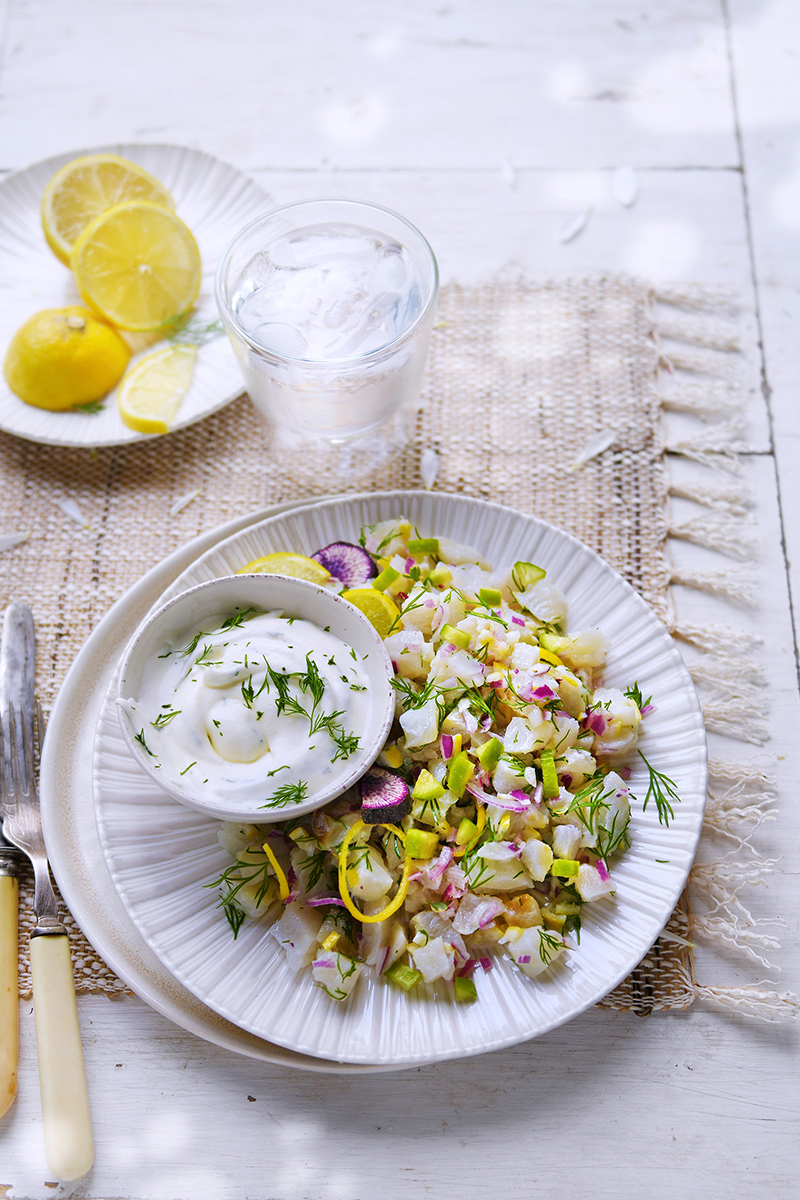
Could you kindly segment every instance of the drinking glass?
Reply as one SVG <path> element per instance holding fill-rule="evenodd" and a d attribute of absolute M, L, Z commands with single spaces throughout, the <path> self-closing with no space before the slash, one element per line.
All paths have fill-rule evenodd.
<path fill-rule="evenodd" d="M 234 238 L 218 265 L 215 294 L 220 316 L 241 367 L 248 394 L 256 407 L 279 428 L 334 444 L 347 442 L 382 426 L 420 392 L 438 290 L 438 269 L 433 251 L 421 233 L 403 217 L 381 206 L 360 201 L 319 199 L 283 205 L 251 221 Z"/>

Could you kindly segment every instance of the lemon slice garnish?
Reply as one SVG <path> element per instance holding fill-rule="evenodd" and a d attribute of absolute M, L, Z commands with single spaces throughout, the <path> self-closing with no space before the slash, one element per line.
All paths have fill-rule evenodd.
<path fill-rule="evenodd" d="M 41 212 L 44 235 L 51 250 L 65 265 L 69 265 L 71 251 L 78 236 L 91 221 L 110 208 L 128 201 L 148 201 L 167 209 L 174 210 L 174 203 L 169 193 L 158 181 L 137 165 L 113 154 L 95 154 L 73 160 L 56 172 L 47 185 L 42 197 Z"/>
<path fill-rule="evenodd" d="M 4 364 L 5 378 L 12 391 L 27 403 L 40 408 L 59 411 L 98 400 L 118 382 L 130 359 L 130 350 L 118 332 L 85 309 L 75 306 L 59 309 L 46 309 L 30 317 L 12 337 Z"/>
<path fill-rule="evenodd" d="M 144 433 L 164 433 L 168 431 L 190 386 L 197 355 L 197 346 L 178 346 L 165 348 L 140 360 L 123 379 L 116 395 L 122 421 L 130 428 Z"/>
<path fill-rule="evenodd" d="M 81 295 L 88 306 L 122 329 L 132 331 L 153 330 L 173 323 L 191 308 L 198 296 L 201 280 L 201 260 L 197 244 L 190 230 L 175 214 L 151 202 L 128 202 L 114 207 L 101 214 L 84 229 L 75 242 L 70 260 Z"/>
<path fill-rule="evenodd" d="M 400 610 L 390 597 L 375 588 L 359 588 L 345 591 L 341 593 L 343 599 L 348 601 L 361 611 L 375 628 L 382 638 L 386 637 L 400 616 Z"/>
<path fill-rule="evenodd" d="M 302 579 L 323 586 L 331 580 L 331 575 L 321 564 L 312 559 L 293 552 L 276 552 L 254 560 L 241 569 L 238 573 L 276 574 Z"/>

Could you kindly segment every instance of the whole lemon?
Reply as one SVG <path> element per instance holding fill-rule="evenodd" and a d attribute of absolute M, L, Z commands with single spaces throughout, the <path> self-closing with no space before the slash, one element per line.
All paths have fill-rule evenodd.
<path fill-rule="evenodd" d="M 4 365 L 4 376 L 12 391 L 28 404 L 49 410 L 60 411 L 98 400 L 114 387 L 124 372 L 130 357 L 130 350 L 118 332 L 84 308 L 75 306 L 41 311 L 29 318 L 14 335 L 8 349 Z"/>

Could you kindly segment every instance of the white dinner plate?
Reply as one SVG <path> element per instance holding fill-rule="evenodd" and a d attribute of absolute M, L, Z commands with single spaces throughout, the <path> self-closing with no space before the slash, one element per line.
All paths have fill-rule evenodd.
<path fill-rule="evenodd" d="M 476 972 L 477 1003 L 454 1005 L 449 984 L 424 985 L 409 996 L 380 979 L 362 978 L 348 1002 L 339 1005 L 312 984 L 308 968 L 296 975 L 287 967 L 282 950 L 258 923 L 246 922 L 235 942 L 213 888 L 205 887 L 232 861 L 216 842 L 217 823 L 189 811 L 157 788 L 133 761 L 122 738 L 111 686 L 100 712 L 94 755 L 94 793 L 100 836 L 108 867 L 126 910 L 155 955 L 190 992 L 237 1027 L 305 1055 L 354 1064 L 396 1066 L 454 1058 L 508 1046 L 549 1031 L 596 1003 L 634 968 L 662 930 L 686 881 L 701 829 L 706 783 L 705 731 L 693 685 L 667 631 L 633 589 L 601 559 L 574 538 L 534 518 L 467 497 L 408 492 L 345 497 L 291 510 L 236 533 L 191 564 L 166 591 L 168 596 L 203 580 L 232 573 L 254 558 L 280 549 L 309 554 L 333 540 L 357 540 L 361 526 L 403 514 L 426 536 L 439 534 L 473 546 L 497 567 L 522 559 L 537 562 L 568 596 L 570 630 L 600 627 L 612 642 L 604 682 L 623 687 L 636 681 L 657 707 L 646 719 L 642 745 L 654 766 L 674 779 L 682 801 L 668 830 L 660 824 L 654 806 L 634 805 L 631 847 L 614 866 L 616 895 L 586 909 L 580 944 L 546 975 L 531 981 L 507 959 L 498 959 L 493 970 Z M 638 756 L 632 757 L 630 788 L 642 800 L 647 789 L 647 772 Z"/>
<path fill-rule="evenodd" d="M 125 144 L 73 151 L 56 156 L 9 175 L 0 184 L 0 355 L 4 358 L 13 333 L 37 310 L 82 303 L 71 272 L 49 250 L 42 231 L 40 209 L 43 190 L 55 171 L 70 160 L 89 153 L 111 152 L 136 162 L 158 179 L 172 194 L 178 214 L 190 228 L 199 244 L 203 267 L 201 288 L 191 322 L 200 329 L 217 320 L 213 282 L 219 257 L 242 226 L 272 205 L 269 196 L 253 181 L 234 168 L 198 150 L 176 146 Z M 105 398 L 101 412 L 51 412 L 32 407 L 16 397 L 0 375 L 0 429 L 30 440 L 54 445 L 95 447 L 141 441 L 151 437 L 126 428 L 118 414 L 115 389 Z M 189 392 L 182 403 L 172 430 L 188 426 L 225 406 L 245 390 L 237 360 L 223 332 L 201 346 Z M 131 362 L 167 344 L 161 341 L 134 355 Z"/>
<path fill-rule="evenodd" d="M 98 716 L 114 669 L 132 634 L 175 577 L 210 546 L 248 524 L 293 506 L 286 503 L 237 518 L 197 537 L 149 571 L 111 608 L 82 648 L 59 691 L 50 719 L 41 759 L 40 794 L 44 830 L 51 868 L 68 907 L 94 949 L 135 994 L 180 1027 L 212 1044 L 253 1059 L 315 1072 L 365 1074 L 388 1069 L 369 1065 L 341 1065 L 296 1053 L 240 1029 L 206 1006 L 176 980 L 147 945 L 124 908 L 109 873 L 99 841 L 92 797 L 92 748 Z"/>

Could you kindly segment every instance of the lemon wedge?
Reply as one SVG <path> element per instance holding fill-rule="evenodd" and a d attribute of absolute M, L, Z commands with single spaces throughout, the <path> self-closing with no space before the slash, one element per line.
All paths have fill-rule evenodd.
<path fill-rule="evenodd" d="M 201 280 L 201 260 L 197 244 L 190 230 L 174 213 L 153 203 L 136 201 L 118 205 L 99 215 L 77 237 L 70 260 L 79 290 L 86 304 L 121 329 L 138 332 L 156 329 L 173 323 L 191 308 L 198 296 Z"/>
<path fill-rule="evenodd" d="M 331 580 L 331 576 L 325 567 L 311 558 L 292 552 L 275 552 L 252 561 L 236 573 L 277 574 L 302 579 L 323 586 Z"/>
<path fill-rule="evenodd" d="M 176 346 L 163 349 L 140 360 L 124 377 L 117 393 L 118 408 L 123 421 L 129 428 L 144 433 L 164 433 L 168 431 L 190 386 L 197 355 L 197 346 Z"/>
<path fill-rule="evenodd" d="M 400 610 L 391 598 L 382 591 L 369 587 L 347 590 L 341 593 L 342 598 L 348 601 L 361 611 L 375 628 L 381 637 L 385 638 L 397 621 L 400 615 Z"/>
<path fill-rule="evenodd" d="M 42 310 L 28 319 L 13 336 L 5 358 L 4 375 L 11 390 L 28 404 L 53 411 L 60 411 L 99 400 L 118 382 L 128 364 L 131 352 L 118 332 L 85 309 L 73 306 L 65 308 Z"/>
<path fill-rule="evenodd" d="M 61 263 L 69 265 L 71 251 L 77 237 L 90 222 L 110 208 L 129 201 L 147 201 L 169 210 L 174 209 L 174 203 L 168 191 L 153 177 L 136 164 L 114 154 L 93 154 L 70 161 L 51 178 L 44 191 L 41 206 L 42 225 L 47 243 Z"/>

